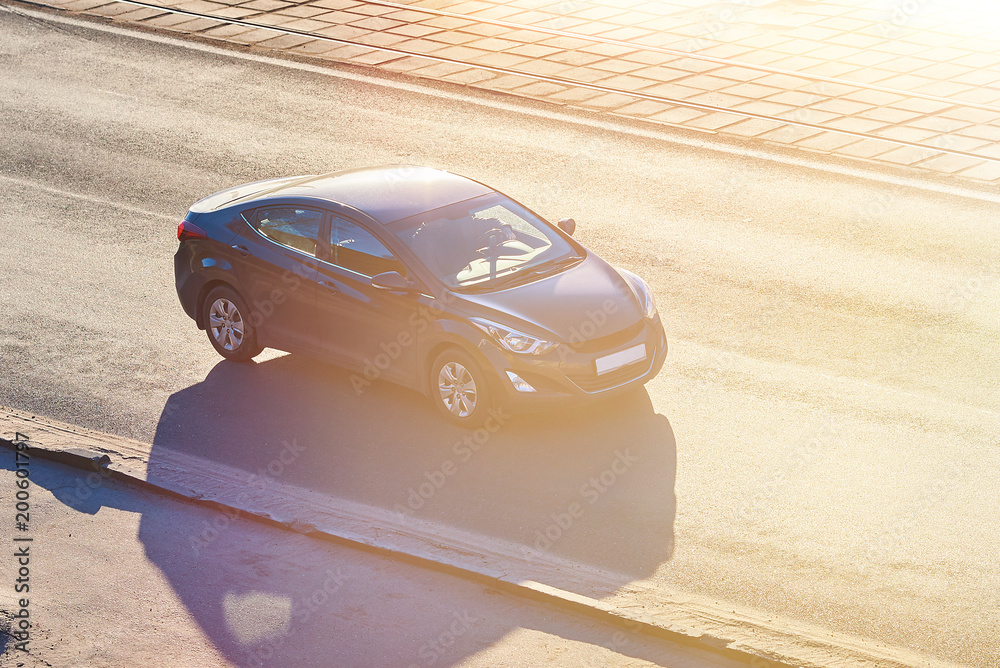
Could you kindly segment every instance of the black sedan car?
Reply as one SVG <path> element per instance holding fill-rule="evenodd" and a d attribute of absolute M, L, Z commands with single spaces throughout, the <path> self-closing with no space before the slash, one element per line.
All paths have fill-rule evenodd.
<path fill-rule="evenodd" d="M 482 425 L 497 406 L 513 408 L 603 397 L 643 384 L 659 372 L 668 346 L 649 286 L 632 272 L 612 267 L 570 237 L 576 224 L 568 218 L 555 226 L 506 196 L 481 183 L 448 172 L 423 167 L 387 166 L 258 182 L 223 191 L 196 202 L 178 228 L 179 247 L 174 258 L 176 288 L 182 306 L 224 358 L 247 362 L 266 347 L 318 356 L 352 370 L 351 382 L 358 391 L 381 378 L 425 392 L 448 419 L 464 426 Z"/>

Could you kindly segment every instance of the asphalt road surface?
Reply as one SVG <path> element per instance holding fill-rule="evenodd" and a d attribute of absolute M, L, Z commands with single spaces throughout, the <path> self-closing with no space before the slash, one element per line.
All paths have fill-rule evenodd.
<path fill-rule="evenodd" d="M 623 582 L 646 580 L 977 666 L 1000 665 L 1000 495 L 996 472 L 1000 463 L 1000 239 L 994 203 L 683 145 L 512 108 L 500 99 L 333 76 L 30 19 L 2 10 L 0 27 L 0 403 L 150 443 L 151 452 L 178 449 L 251 470 L 264 469 L 292 445 L 295 461 L 280 468 L 283 481 L 534 546 L 621 573 Z M 442 423 L 422 396 L 382 383 L 356 393 L 346 371 L 269 350 L 253 366 L 223 363 L 176 302 L 172 269 L 176 224 L 195 199 L 249 180 L 386 163 L 413 163 L 445 168 L 491 184 L 552 219 L 575 217 L 580 240 L 608 260 L 638 272 L 652 283 L 672 348 L 661 374 L 644 389 L 604 405 L 512 419 L 475 451 L 462 445 L 465 432 Z M 446 460 L 456 465 L 438 486 Z M 584 509 L 566 521 L 572 503 Z"/>

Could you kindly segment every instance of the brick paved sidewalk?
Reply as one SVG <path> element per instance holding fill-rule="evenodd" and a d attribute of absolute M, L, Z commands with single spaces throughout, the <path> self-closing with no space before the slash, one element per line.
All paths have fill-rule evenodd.
<path fill-rule="evenodd" d="M 877 10 L 858 0 L 797 1 L 737 0 L 727 3 L 692 0 L 682 3 L 623 0 L 453 0 L 397 0 L 393 2 L 350 0 L 148 0 L 153 5 L 305 33 L 283 34 L 248 25 L 237 25 L 109 0 L 37 0 L 41 4 L 264 48 L 365 65 L 607 113 L 889 165 L 981 183 L 1000 183 L 1000 10 L 963 11 L 960 1 L 944 7 L 926 0 L 887 1 Z M 820 129 L 870 134 L 923 146 L 917 147 Z M 705 107 L 718 107 L 782 120 L 742 116 Z M 695 109 L 659 99 L 665 97 L 703 106 Z M 358 42 L 349 46 L 317 37 Z M 371 47 L 410 52 L 416 56 Z"/>

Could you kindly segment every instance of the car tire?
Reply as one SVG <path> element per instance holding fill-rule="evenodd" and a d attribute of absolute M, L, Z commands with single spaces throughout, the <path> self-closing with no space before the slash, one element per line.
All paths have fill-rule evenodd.
<path fill-rule="evenodd" d="M 493 404 L 493 395 L 487 376 L 471 356 L 458 348 L 449 348 L 438 355 L 430 366 L 429 394 L 438 411 L 450 422 L 459 426 L 470 428 L 481 426 L 490 414 Z"/>
<path fill-rule="evenodd" d="M 203 303 L 203 320 L 209 340 L 218 353 L 226 359 L 236 362 L 248 362 L 264 349 L 257 343 L 256 328 L 249 322 L 250 310 L 240 295 L 229 286 L 219 286 L 209 292 Z"/>

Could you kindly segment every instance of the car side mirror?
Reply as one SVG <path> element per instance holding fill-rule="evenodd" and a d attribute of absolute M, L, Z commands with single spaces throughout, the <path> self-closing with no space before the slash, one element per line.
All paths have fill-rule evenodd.
<path fill-rule="evenodd" d="M 567 234 L 571 236 L 573 235 L 576 228 L 576 224 L 574 218 L 566 218 L 559 221 L 557 225 L 561 229 Z"/>
<path fill-rule="evenodd" d="M 407 292 L 411 292 L 416 290 L 416 286 L 396 271 L 391 271 L 378 274 L 371 278 L 371 285 L 376 288 L 390 291 Z"/>

